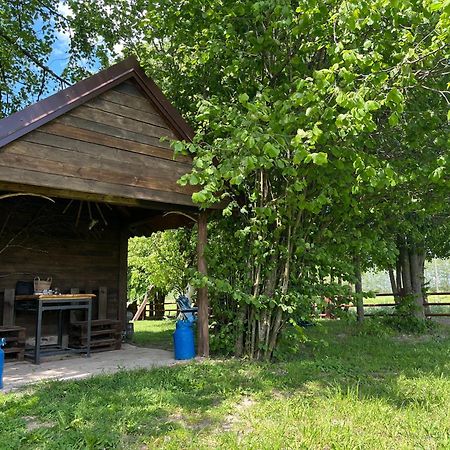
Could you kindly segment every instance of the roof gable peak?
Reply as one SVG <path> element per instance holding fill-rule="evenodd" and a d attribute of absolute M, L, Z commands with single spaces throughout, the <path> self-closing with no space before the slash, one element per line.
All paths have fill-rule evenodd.
<path fill-rule="evenodd" d="M 132 56 L 102 71 L 27 107 L 5 118 L 0 121 L 0 148 L 10 143 L 71 110 L 110 89 L 127 80 L 134 79 L 146 95 L 153 103 L 158 111 L 167 121 L 181 139 L 191 141 L 195 133 L 192 129 L 168 100 L 154 82 L 146 76 L 135 57 Z"/>

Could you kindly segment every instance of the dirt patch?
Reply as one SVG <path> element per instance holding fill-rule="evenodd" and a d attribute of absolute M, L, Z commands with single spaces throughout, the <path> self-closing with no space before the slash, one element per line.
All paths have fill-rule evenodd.
<path fill-rule="evenodd" d="M 34 431 L 34 430 L 42 428 L 50 428 L 56 425 L 56 423 L 52 422 L 40 422 L 36 417 L 30 416 L 24 416 L 23 419 L 26 423 L 26 428 L 28 432 Z"/>
<path fill-rule="evenodd" d="M 235 406 L 235 411 L 225 417 L 224 421 L 221 426 L 222 430 L 227 431 L 231 431 L 236 423 L 240 422 L 240 416 L 242 412 L 251 407 L 255 402 L 252 398 L 248 397 L 243 397 Z"/>
<path fill-rule="evenodd" d="M 180 425 L 184 428 L 192 430 L 201 430 L 210 426 L 214 423 L 210 418 L 203 416 L 198 417 L 198 420 L 196 420 L 196 417 L 191 415 L 192 416 L 187 417 L 179 412 L 171 414 L 168 418 L 167 422 L 175 423 Z"/>

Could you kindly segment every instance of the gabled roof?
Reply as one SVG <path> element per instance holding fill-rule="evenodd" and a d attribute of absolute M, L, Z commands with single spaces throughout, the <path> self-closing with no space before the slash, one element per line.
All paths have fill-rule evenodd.
<path fill-rule="evenodd" d="M 37 102 L 22 110 L 0 120 L 0 148 L 71 110 L 104 92 L 127 80 L 132 79 L 136 81 L 162 115 L 174 129 L 181 139 L 191 141 L 195 133 L 181 115 L 171 104 L 152 80 L 146 76 L 135 57 L 129 57 L 124 60 L 47 98 Z"/>

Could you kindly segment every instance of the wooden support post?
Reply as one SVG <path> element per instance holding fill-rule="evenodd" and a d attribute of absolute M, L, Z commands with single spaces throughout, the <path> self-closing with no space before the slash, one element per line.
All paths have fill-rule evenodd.
<path fill-rule="evenodd" d="M 107 319 L 107 287 L 99 287 L 98 306 L 98 319 Z"/>
<path fill-rule="evenodd" d="M 3 320 L 3 325 L 10 326 L 14 325 L 14 309 L 15 293 L 15 289 L 5 289 L 4 293 L 4 297 Z"/>
<path fill-rule="evenodd" d="M 126 330 L 127 324 L 127 278 L 128 260 L 127 262 L 128 254 L 128 237 L 129 239 L 128 227 L 126 227 L 121 230 L 120 235 L 119 258 L 119 267 L 118 290 L 118 318 L 122 324 L 122 330 Z"/>
<path fill-rule="evenodd" d="M 69 319 L 70 323 L 73 323 L 80 319 L 79 318 L 77 315 L 77 312 L 79 311 L 71 310 L 69 312 Z M 80 293 L 80 289 L 78 288 L 71 288 L 70 290 L 70 294 L 78 294 Z"/>
<path fill-rule="evenodd" d="M 208 318 L 209 312 L 209 305 L 207 287 L 203 287 L 198 289 L 197 301 L 198 307 L 198 356 L 209 357 L 209 322 Z M 198 270 L 202 275 L 207 275 L 207 265 L 205 255 L 205 249 L 207 242 L 207 213 L 202 211 L 199 215 L 198 224 L 198 239 L 197 248 Z"/>

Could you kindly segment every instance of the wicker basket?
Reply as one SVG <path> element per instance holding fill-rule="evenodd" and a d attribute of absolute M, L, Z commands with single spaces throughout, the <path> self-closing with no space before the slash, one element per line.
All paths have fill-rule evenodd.
<path fill-rule="evenodd" d="M 34 279 L 34 291 L 37 292 L 42 292 L 45 290 L 49 290 L 51 286 L 52 282 L 52 278 L 50 277 L 46 279 L 48 280 L 41 280 L 37 275 Z"/>

